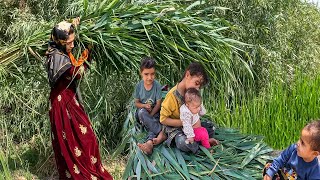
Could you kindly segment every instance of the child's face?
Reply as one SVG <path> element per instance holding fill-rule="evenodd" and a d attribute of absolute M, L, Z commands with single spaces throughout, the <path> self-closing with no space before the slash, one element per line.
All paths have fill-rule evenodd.
<path fill-rule="evenodd" d="M 194 88 L 198 90 L 200 89 L 203 79 L 203 77 L 201 76 L 195 76 L 197 75 L 191 76 L 189 72 L 187 72 L 185 77 L 186 79 L 186 89 L 190 88 Z"/>
<path fill-rule="evenodd" d="M 186 104 L 186 105 L 190 111 L 194 114 L 196 114 L 200 112 L 201 104 L 201 102 L 197 100 L 193 100 L 192 102 Z"/>
<path fill-rule="evenodd" d="M 318 151 L 314 151 L 311 147 L 310 141 L 310 137 L 312 136 L 311 132 L 305 129 L 303 129 L 301 133 L 301 135 L 299 141 L 297 143 L 297 152 L 298 156 L 304 159 L 304 161 L 308 162 L 312 162 L 311 161 L 320 154 L 319 153 Z"/>
<path fill-rule="evenodd" d="M 146 85 L 151 85 L 153 82 L 155 78 L 155 68 L 152 68 L 148 69 L 144 69 L 141 71 L 141 75 L 142 79 Z"/>

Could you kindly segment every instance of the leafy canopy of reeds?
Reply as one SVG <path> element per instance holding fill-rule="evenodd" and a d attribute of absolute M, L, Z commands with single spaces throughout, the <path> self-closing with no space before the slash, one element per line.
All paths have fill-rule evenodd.
<path fill-rule="evenodd" d="M 171 83 L 177 81 L 177 77 L 169 79 L 178 74 L 172 72 L 182 71 L 190 62 L 197 61 L 203 63 L 210 75 L 215 85 L 231 84 L 231 88 L 238 87 L 238 83 L 239 69 L 243 69 L 242 74 L 251 74 L 251 70 L 247 63 L 242 58 L 239 53 L 239 47 L 245 44 L 235 40 L 227 38 L 221 35 L 221 32 L 228 28 L 228 23 L 216 15 L 215 11 L 225 9 L 219 7 L 211 6 L 204 9 L 199 7 L 205 1 L 196 1 L 192 4 L 180 4 L 173 2 L 154 3 L 142 5 L 129 4 L 123 1 L 117 0 L 111 1 L 104 1 L 100 3 L 82 3 L 78 10 L 72 9 L 68 9 L 75 15 L 81 15 L 82 19 L 78 32 L 80 41 L 79 48 L 84 44 L 92 43 L 95 47 L 94 58 L 98 61 L 98 65 L 108 71 L 113 70 L 123 71 L 124 70 L 138 70 L 138 68 L 141 57 L 149 55 L 154 57 L 157 61 L 159 69 L 162 74 L 166 74 L 165 78 Z M 24 36 L 12 44 L 0 48 L 0 63 L 3 68 L 14 62 L 25 62 L 25 58 L 29 56 L 29 47 L 42 55 L 46 45 L 50 31 L 50 27 L 46 30 L 36 31 L 32 31 L 28 37 Z M 238 67 L 237 73 L 234 67 Z"/>

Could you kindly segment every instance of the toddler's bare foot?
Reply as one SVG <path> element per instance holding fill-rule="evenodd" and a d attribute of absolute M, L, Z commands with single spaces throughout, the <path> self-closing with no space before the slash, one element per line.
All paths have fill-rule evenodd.
<path fill-rule="evenodd" d="M 219 141 L 214 138 L 209 138 L 209 142 L 210 146 L 215 146 L 219 144 Z"/>
<path fill-rule="evenodd" d="M 162 130 L 156 138 L 153 138 L 153 145 L 157 145 L 161 143 L 167 138 L 164 132 Z"/>
<path fill-rule="evenodd" d="M 148 140 L 148 141 L 142 144 L 138 143 L 138 146 L 141 151 L 148 155 L 152 154 L 153 146 L 153 142 L 150 140 Z"/>

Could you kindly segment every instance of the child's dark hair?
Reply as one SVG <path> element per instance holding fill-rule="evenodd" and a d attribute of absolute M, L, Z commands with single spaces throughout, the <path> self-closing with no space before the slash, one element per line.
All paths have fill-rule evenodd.
<path fill-rule="evenodd" d="M 310 142 L 310 143 L 312 150 L 320 152 L 320 120 L 317 120 L 313 121 L 307 124 L 304 128 L 306 130 L 310 132 L 311 133 Z"/>
<path fill-rule="evenodd" d="M 201 86 L 202 87 L 208 84 L 209 83 L 209 79 L 207 73 L 202 64 L 201 64 L 197 62 L 194 62 L 190 64 L 185 71 L 183 76 L 181 80 L 179 81 L 181 82 L 185 76 L 188 71 L 189 71 L 190 75 L 193 76 L 200 76 L 202 77 Z"/>
<path fill-rule="evenodd" d="M 201 101 L 201 96 L 200 91 L 199 91 L 195 88 L 188 88 L 185 93 L 185 103 L 191 103 L 193 101 L 197 100 Z"/>
<path fill-rule="evenodd" d="M 155 60 L 153 58 L 149 57 L 144 57 L 141 61 L 140 67 L 140 71 L 144 71 L 142 70 L 147 69 L 155 68 Z"/>

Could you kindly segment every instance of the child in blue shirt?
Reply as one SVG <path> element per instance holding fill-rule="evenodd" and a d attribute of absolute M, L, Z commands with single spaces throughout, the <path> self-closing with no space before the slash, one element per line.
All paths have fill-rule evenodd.
<path fill-rule="evenodd" d="M 320 163 L 319 159 L 320 151 L 320 120 L 317 120 L 310 123 L 303 128 L 301 134 L 299 141 L 297 143 L 290 146 L 280 154 L 278 158 L 274 159 L 272 164 L 268 168 L 264 176 L 264 180 L 269 180 L 274 179 L 274 175 L 276 174 L 278 170 L 284 168 L 284 172 L 285 176 L 290 177 L 289 179 L 312 180 L 320 180 Z"/>
<path fill-rule="evenodd" d="M 160 115 L 160 111 L 162 96 L 161 92 L 162 88 L 159 82 L 155 80 L 155 62 L 152 58 L 144 58 L 141 62 L 140 68 L 140 72 L 142 80 L 136 84 L 134 95 L 135 101 L 135 105 L 137 108 L 137 113 L 136 115 L 141 124 L 146 128 L 148 132 L 147 141 L 142 144 L 138 143 L 138 147 L 146 154 L 152 154 L 153 146 L 159 144 L 165 140 L 166 136 L 162 130 L 162 126 L 159 121 Z"/>

